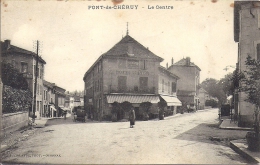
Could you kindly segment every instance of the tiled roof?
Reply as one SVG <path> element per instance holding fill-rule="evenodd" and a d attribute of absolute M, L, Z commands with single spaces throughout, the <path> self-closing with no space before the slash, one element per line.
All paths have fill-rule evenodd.
<path fill-rule="evenodd" d="M 25 54 L 34 56 L 35 58 L 37 55 L 37 54 L 31 51 L 26 50 L 16 46 L 12 45 L 9 45 L 11 46 L 7 49 L 6 50 L 5 43 L 1 41 L 1 48 L 3 53 L 14 52 Z M 39 61 L 43 63 L 43 64 L 47 64 L 46 63 L 39 55 Z"/>
<path fill-rule="evenodd" d="M 105 56 L 128 56 L 128 48 L 128 43 L 131 43 L 132 45 L 132 51 L 134 51 L 130 54 L 134 54 L 134 56 L 149 58 L 155 58 L 161 61 L 163 61 L 164 60 L 160 57 L 151 52 L 150 50 L 146 48 L 141 44 L 133 38 L 131 36 L 127 35 L 126 36 L 110 49 L 110 50 L 103 54 Z"/>
<path fill-rule="evenodd" d="M 187 58 L 184 58 L 179 61 L 173 64 L 173 65 L 178 66 L 187 66 Z M 189 66 L 196 67 L 200 70 L 201 70 L 197 65 L 192 62 L 191 61 Z M 170 67 L 171 67 L 171 66 L 170 65 Z"/>
<path fill-rule="evenodd" d="M 169 75 L 175 78 L 179 79 L 179 77 L 166 69 L 165 67 L 161 66 L 159 66 L 159 71 L 160 71 Z"/>
<path fill-rule="evenodd" d="M 53 88 L 55 85 L 55 83 L 52 83 L 45 80 L 43 80 L 43 85 L 48 86 L 46 87 Z"/>

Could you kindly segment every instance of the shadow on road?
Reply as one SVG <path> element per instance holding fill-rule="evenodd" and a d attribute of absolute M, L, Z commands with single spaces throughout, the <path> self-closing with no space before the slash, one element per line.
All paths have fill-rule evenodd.
<path fill-rule="evenodd" d="M 175 139 L 200 142 L 205 143 L 207 143 L 225 145 L 225 146 L 229 145 L 229 141 L 231 140 L 244 138 L 246 134 L 246 131 L 236 130 L 226 130 L 220 129 L 218 128 L 219 124 L 219 123 L 210 124 L 202 123 L 204 124 L 199 124 L 199 125 L 181 134 L 174 138 Z"/>

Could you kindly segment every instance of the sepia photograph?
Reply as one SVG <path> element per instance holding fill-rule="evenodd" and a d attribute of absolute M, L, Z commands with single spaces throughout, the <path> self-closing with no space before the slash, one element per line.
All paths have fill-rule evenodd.
<path fill-rule="evenodd" d="M 1 0 L 0 95 L 1 135 L 1 164 L 252 164 L 260 164 L 260 1 L 217 0 L 53 0 Z"/>

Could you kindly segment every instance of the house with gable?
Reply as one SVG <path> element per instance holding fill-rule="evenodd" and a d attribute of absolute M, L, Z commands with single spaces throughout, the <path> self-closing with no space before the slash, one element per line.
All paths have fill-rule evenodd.
<path fill-rule="evenodd" d="M 180 100 L 184 106 L 189 105 L 194 105 L 198 110 L 199 106 L 199 99 L 198 95 L 199 93 L 200 73 L 201 69 L 191 61 L 190 57 L 186 57 L 175 63 L 173 63 L 173 59 L 172 58 L 172 63 L 167 70 L 174 74 L 180 78 L 178 81 L 177 87 L 178 91 L 177 92 L 177 96 Z"/>
<path fill-rule="evenodd" d="M 93 114 L 94 119 L 102 120 L 111 117 L 112 103 L 116 102 L 121 103 L 126 101 L 131 103 L 135 109 L 137 116 L 139 111 L 139 107 L 142 102 L 150 102 L 153 104 L 157 104 L 160 100 L 158 93 L 158 76 L 160 64 L 163 60 L 162 58 L 156 55 L 133 38 L 127 33 L 118 43 L 105 53 L 101 55 L 85 74 L 83 78 L 85 85 L 84 105 L 88 112 Z M 128 114 L 123 114 L 122 117 L 125 118 Z"/>

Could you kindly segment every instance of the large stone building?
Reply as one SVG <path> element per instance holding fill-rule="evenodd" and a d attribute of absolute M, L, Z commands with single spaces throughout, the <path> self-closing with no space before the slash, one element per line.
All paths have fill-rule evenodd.
<path fill-rule="evenodd" d="M 85 83 L 85 107 L 89 112 L 93 114 L 94 119 L 104 119 L 111 116 L 111 104 L 115 102 L 121 103 L 126 101 L 131 103 L 138 114 L 140 104 L 144 102 L 149 102 L 153 104 L 151 111 L 155 112 L 157 110 L 155 105 L 160 101 L 159 92 L 159 88 L 166 86 L 168 87 L 168 83 L 176 82 L 177 77 L 166 71 L 162 74 L 170 75 L 170 78 L 165 79 L 165 82 L 163 86 L 159 84 L 160 63 L 164 60 L 153 53 L 130 36 L 127 34 L 126 36 L 108 51 L 100 56 L 85 74 L 83 79 Z M 169 88 L 170 93 L 173 94 L 171 89 Z"/>
<path fill-rule="evenodd" d="M 246 70 L 245 62 L 248 55 L 255 59 L 260 60 L 260 2 L 254 1 L 235 1 L 234 14 L 234 39 L 238 44 L 238 68 L 240 72 Z M 241 92 L 238 95 L 238 112 L 240 119 L 238 124 L 241 126 L 251 126 L 253 122 L 254 105 L 244 101 L 246 98 L 246 94 Z"/>
<path fill-rule="evenodd" d="M 35 75 L 36 69 L 36 65 L 37 55 L 33 52 L 26 50 L 16 46 L 12 45 L 10 40 L 6 40 L 3 42 L 1 42 L 1 46 L 2 50 L 1 49 L 2 56 L 2 60 L 12 64 L 17 70 L 21 72 L 26 79 L 28 83 L 30 91 L 34 94 L 35 89 L 34 88 L 34 83 L 36 79 Z M 43 89 L 44 69 L 44 65 L 47 63 L 40 57 L 39 56 L 38 69 L 37 85 L 36 90 L 36 110 L 35 112 L 37 116 L 40 116 L 40 112 L 44 111 L 43 110 Z"/>
<path fill-rule="evenodd" d="M 196 65 L 193 63 L 189 57 L 185 58 L 184 58 L 174 64 L 173 60 L 172 58 L 172 63 L 168 70 L 169 71 L 174 74 L 178 76 L 180 78 L 177 85 L 177 90 L 178 88 L 177 95 L 178 97 L 183 104 L 184 105 L 196 105 L 194 106 L 198 109 L 199 104 L 199 100 L 198 96 L 199 92 L 200 74 L 201 69 Z"/>

